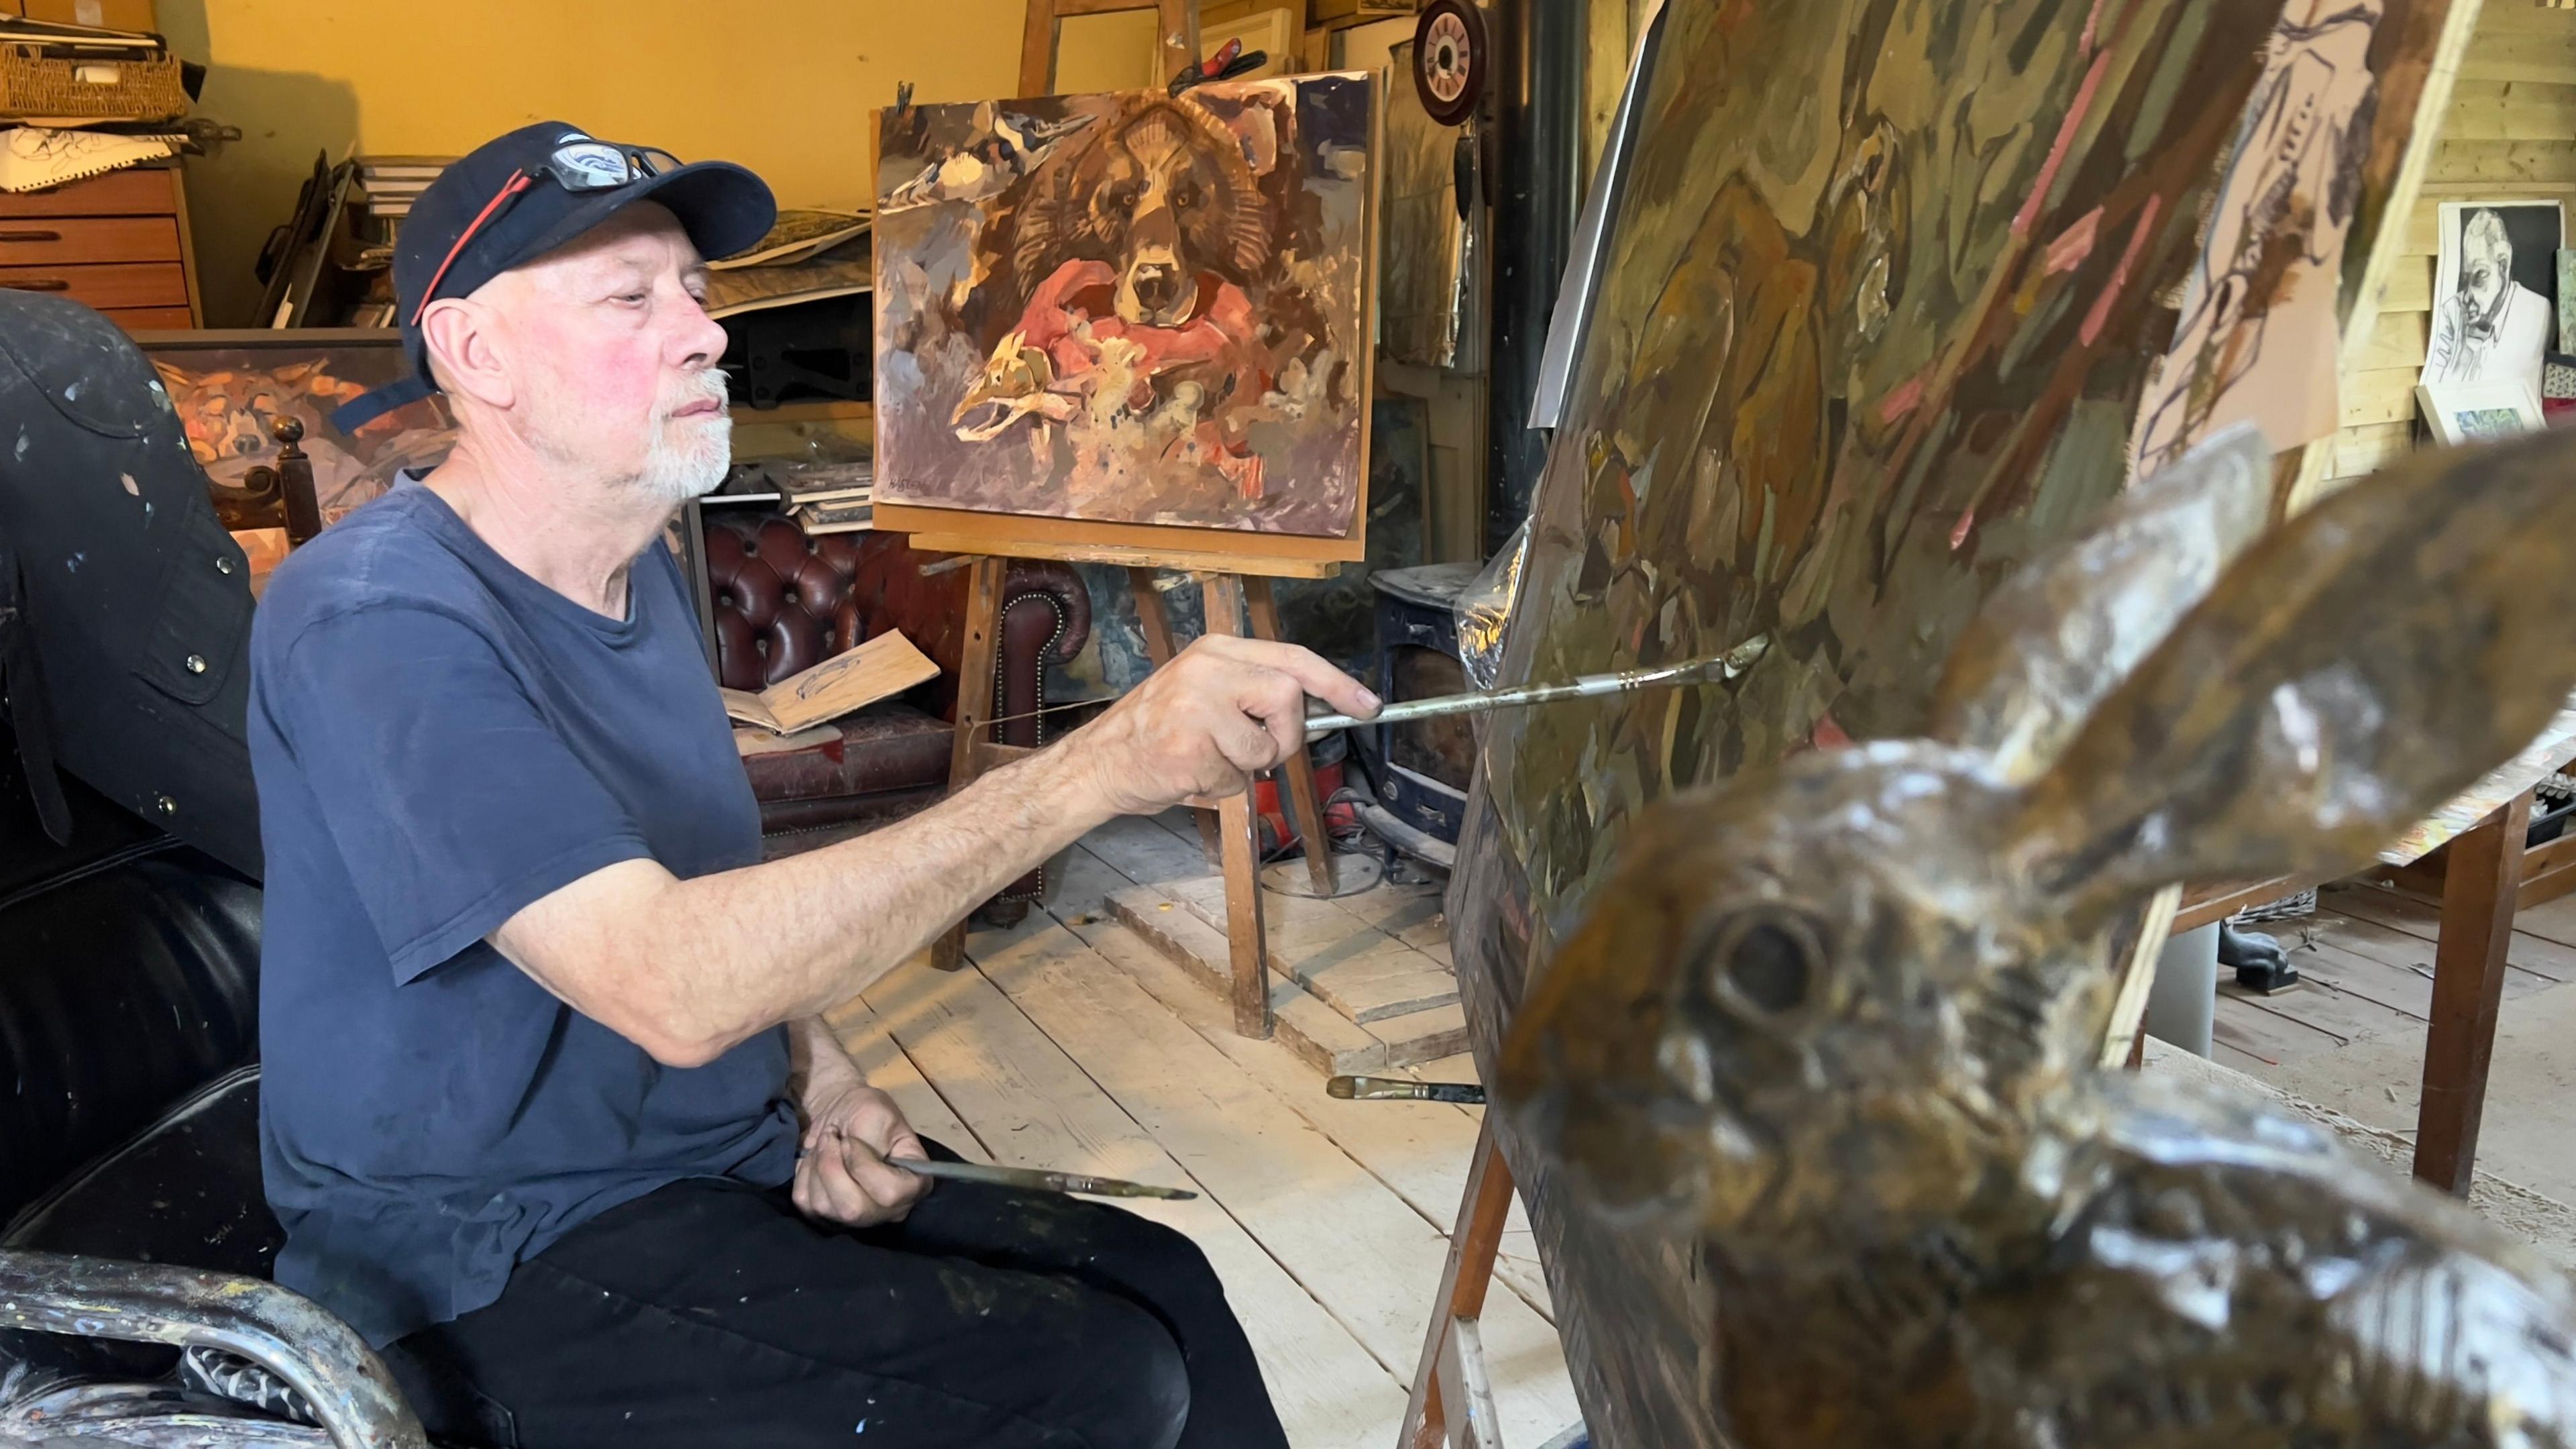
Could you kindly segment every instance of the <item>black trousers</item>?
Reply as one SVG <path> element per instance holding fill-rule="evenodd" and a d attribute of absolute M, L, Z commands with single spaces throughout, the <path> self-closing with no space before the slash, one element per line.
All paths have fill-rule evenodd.
<path fill-rule="evenodd" d="M 568 1449 L 600 1445 L 831 1446 L 843 1449 L 1285 1449 L 1286 1441 L 1247 1341 L 1203 1255 L 1183 1236 L 1118 1209 L 1064 1197 L 943 1181 L 901 1223 L 852 1231 L 807 1221 L 780 1190 L 701 1179 L 672 1185 L 601 1216 L 518 1268 L 498 1303 L 399 1341 L 386 1356 L 434 1437 L 496 1449 Z"/>

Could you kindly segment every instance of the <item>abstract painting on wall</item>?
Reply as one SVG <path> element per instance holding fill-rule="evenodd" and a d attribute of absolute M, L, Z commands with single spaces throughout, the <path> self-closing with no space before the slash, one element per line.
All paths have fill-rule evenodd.
<path fill-rule="evenodd" d="M 1374 141 L 1369 77 L 1309 75 L 1220 85 L 885 111 L 876 221 L 876 497 L 880 503 L 1337 538 L 1350 534 L 1367 472 L 1369 233 Z"/>
<path fill-rule="evenodd" d="M 876 232 L 878 502 L 1016 514 L 1340 538 L 1354 526 L 1366 476 L 1374 98 L 1368 76 L 1324 75 L 1152 91 L 891 109 L 882 116 Z"/>

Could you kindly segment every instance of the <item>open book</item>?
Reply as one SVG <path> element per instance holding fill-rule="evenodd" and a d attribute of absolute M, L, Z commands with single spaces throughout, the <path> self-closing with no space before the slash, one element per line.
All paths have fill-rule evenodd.
<path fill-rule="evenodd" d="M 845 715 L 937 676 L 940 668 L 899 632 L 889 631 L 758 692 L 721 689 L 727 714 L 734 719 L 781 734 L 790 734 Z"/>

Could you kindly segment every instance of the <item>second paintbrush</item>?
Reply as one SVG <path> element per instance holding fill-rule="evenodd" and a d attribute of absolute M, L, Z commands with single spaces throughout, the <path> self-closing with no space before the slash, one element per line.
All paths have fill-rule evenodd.
<path fill-rule="evenodd" d="M 1024 1190 L 1125 1198 L 1144 1198 L 1179 1201 L 1195 1200 L 1195 1192 L 1097 1176 L 1022 1168 L 907 1158 L 888 1158 L 890 1164 L 929 1178 L 972 1182 Z"/>

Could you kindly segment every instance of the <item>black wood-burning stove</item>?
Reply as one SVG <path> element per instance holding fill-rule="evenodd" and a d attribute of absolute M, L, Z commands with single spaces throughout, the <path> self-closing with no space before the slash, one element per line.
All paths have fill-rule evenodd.
<path fill-rule="evenodd" d="M 1404 854 L 1444 868 L 1452 864 L 1476 752 L 1470 715 L 1458 715 L 1372 727 L 1367 733 L 1375 800 L 1360 813 L 1371 830 Z M 1377 594 L 1379 657 L 1378 693 L 1387 703 L 1459 693 L 1472 688 L 1458 659 L 1454 603 L 1478 571 L 1474 564 L 1443 564 L 1379 572 L 1370 577 Z"/>

